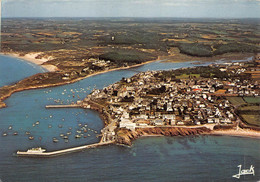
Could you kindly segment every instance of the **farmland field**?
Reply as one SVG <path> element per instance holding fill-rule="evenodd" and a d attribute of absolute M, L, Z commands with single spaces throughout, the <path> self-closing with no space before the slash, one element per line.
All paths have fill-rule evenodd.
<path fill-rule="evenodd" d="M 200 74 L 183 74 L 179 76 L 176 76 L 177 79 L 187 79 L 191 77 L 194 77 L 199 78 L 200 76 Z"/>
<path fill-rule="evenodd" d="M 246 103 L 243 99 L 242 97 L 227 97 L 228 100 L 234 105 L 238 106 L 239 105 L 246 104 Z"/>
<path fill-rule="evenodd" d="M 256 126 L 260 127 L 260 115 L 258 114 L 253 115 L 251 114 L 243 114 L 241 115 L 244 120 L 249 124 L 256 125 Z"/>
<path fill-rule="evenodd" d="M 260 97 L 243 97 L 246 102 L 250 104 L 260 103 Z"/>
<path fill-rule="evenodd" d="M 244 111 L 260 111 L 260 106 L 256 105 L 252 106 L 244 106 L 240 108 L 239 109 L 239 110 Z"/>

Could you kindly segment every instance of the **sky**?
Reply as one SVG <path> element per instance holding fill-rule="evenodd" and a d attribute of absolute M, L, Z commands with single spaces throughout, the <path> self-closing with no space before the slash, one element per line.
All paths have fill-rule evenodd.
<path fill-rule="evenodd" d="M 260 18 L 260 0 L 2 0 L 2 17 L 173 17 L 196 18 Z"/>

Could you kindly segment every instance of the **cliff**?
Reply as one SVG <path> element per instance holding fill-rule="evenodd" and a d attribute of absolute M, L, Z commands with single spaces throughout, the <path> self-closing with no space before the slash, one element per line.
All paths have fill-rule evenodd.
<path fill-rule="evenodd" d="M 182 136 L 193 135 L 197 135 L 205 133 L 209 133 L 211 130 L 205 127 L 195 128 L 189 128 L 171 127 L 159 128 L 157 127 L 153 128 L 139 128 L 134 131 L 132 131 L 125 129 L 121 129 L 117 131 L 116 143 L 126 145 L 132 146 L 132 141 L 142 136 L 148 136 L 146 135 L 153 136 L 151 135 L 157 136 L 155 135 L 170 136 L 178 136 L 178 135 Z"/>

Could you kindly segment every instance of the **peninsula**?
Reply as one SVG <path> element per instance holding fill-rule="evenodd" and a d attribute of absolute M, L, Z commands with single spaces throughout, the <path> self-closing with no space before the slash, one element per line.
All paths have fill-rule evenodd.
<path fill-rule="evenodd" d="M 155 136 L 162 135 L 166 136 L 208 134 L 242 136 L 255 137 L 260 138 L 259 110 L 260 98 L 259 75 L 258 71 L 260 62 L 258 53 L 253 61 L 216 64 L 205 66 L 166 71 L 150 71 L 137 74 L 130 78 L 122 78 L 121 81 L 106 87 L 101 90 L 95 90 L 85 98 L 83 102 L 78 102 L 85 108 L 90 108 L 98 111 L 103 119 L 106 126 L 102 131 L 103 137 L 103 142 L 114 141 L 118 144 L 131 145 L 131 141 L 141 136 Z"/>
<path fill-rule="evenodd" d="M 106 87 L 100 90 L 93 90 L 84 100 L 72 105 L 56 105 L 46 106 L 46 108 L 79 107 L 95 110 L 100 114 L 105 126 L 101 131 L 101 139 L 99 143 L 87 145 L 55 151 L 45 153 L 45 149 L 38 148 L 30 149 L 26 152 L 17 151 L 17 156 L 36 157 L 50 157 L 78 151 L 110 144 L 114 144 L 131 146 L 133 140 L 143 136 L 167 136 L 208 135 L 224 135 L 248 137 L 260 138 L 259 109 L 260 99 L 259 74 L 256 70 L 260 65 L 260 56 L 258 53 L 252 61 L 242 62 L 235 62 L 196 67 L 165 71 L 152 71 L 142 72 L 129 78 L 122 78 L 122 80 Z"/>
<path fill-rule="evenodd" d="M 52 19 L 8 18 L 2 20 L 2 39 L 1 50 L 3 54 L 17 56 L 21 58 L 35 63 L 42 66 L 50 72 L 37 74 L 20 81 L 14 84 L 5 86 L 0 88 L 0 108 L 6 106 L 3 101 L 13 93 L 24 90 L 55 86 L 71 83 L 95 74 L 103 73 L 107 71 L 141 65 L 159 58 L 171 61 L 212 61 L 222 59 L 241 59 L 252 56 L 259 51 L 258 20 L 252 20 L 248 22 L 244 20 L 192 19 L 160 19 L 156 20 L 143 18 L 95 19 L 82 18 L 78 19 Z"/>

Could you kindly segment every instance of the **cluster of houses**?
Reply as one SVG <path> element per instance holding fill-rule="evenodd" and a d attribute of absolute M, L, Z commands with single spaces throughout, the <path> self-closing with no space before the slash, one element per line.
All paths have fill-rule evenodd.
<path fill-rule="evenodd" d="M 163 79 L 160 77 L 161 71 L 149 71 L 140 73 L 130 78 L 124 79 L 101 90 L 95 90 L 88 97 L 93 100 L 99 101 L 106 104 L 107 111 L 118 124 L 120 128 L 125 128 L 133 130 L 138 127 L 171 126 L 186 126 L 208 124 L 221 124 L 225 125 L 234 123 L 237 119 L 237 117 L 234 112 L 234 107 L 226 98 L 226 96 L 258 96 L 259 92 L 259 85 L 257 81 L 247 80 L 241 80 L 238 78 L 225 78 L 221 80 L 216 78 L 203 78 L 175 79 L 171 78 Z M 245 72 L 239 67 L 233 72 Z M 225 65 L 226 72 L 232 64 L 230 65 Z M 225 69 L 221 65 L 221 69 Z"/>
<path fill-rule="evenodd" d="M 116 66 L 110 63 L 112 62 L 108 60 L 108 61 L 97 59 L 99 58 L 91 58 L 89 59 L 82 59 L 82 61 L 84 66 L 85 67 L 80 70 L 76 70 L 69 72 L 63 74 L 62 79 L 65 80 L 69 80 L 78 76 L 86 76 L 88 74 L 94 73 L 94 72 L 103 70 L 107 70 L 111 69 L 115 67 Z M 84 64 L 88 63 L 86 64 L 88 65 L 84 65 Z"/>

